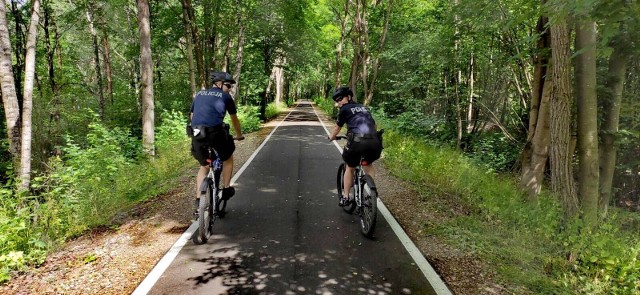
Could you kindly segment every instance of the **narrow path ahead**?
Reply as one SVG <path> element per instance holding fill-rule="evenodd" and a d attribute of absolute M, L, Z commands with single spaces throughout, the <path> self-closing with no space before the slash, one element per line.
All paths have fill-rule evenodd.
<path fill-rule="evenodd" d="M 207 244 L 197 245 L 187 242 L 149 292 L 149 294 L 419 294 L 435 294 L 430 284 L 385 220 L 379 215 L 374 241 L 367 239 L 360 234 L 356 216 L 346 214 L 337 204 L 335 185 L 335 172 L 342 159 L 335 146 L 326 140 L 326 133 L 310 104 L 300 103 L 271 136 L 235 182 L 236 196 L 230 200 L 226 217 L 216 222 L 213 235 Z"/>

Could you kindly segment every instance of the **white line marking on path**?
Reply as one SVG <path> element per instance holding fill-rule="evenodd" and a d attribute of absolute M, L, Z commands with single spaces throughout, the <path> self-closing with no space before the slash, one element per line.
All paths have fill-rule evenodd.
<path fill-rule="evenodd" d="M 164 256 L 156 265 L 152 270 L 138 286 L 131 295 L 140 295 L 147 294 L 177 256 L 181 250 L 198 228 L 197 222 L 193 222 L 190 226 L 181 236 Z M 267 142 L 278 128 L 287 118 L 291 114 L 295 108 L 287 114 L 271 132 L 267 137 L 244 164 L 236 173 L 231 180 L 231 184 L 232 186 Z"/>
<path fill-rule="evenodd" d="M 451 292 L 438 274 L 429 263 L 417 247 L 402 228 L 387 208 L 383 203 L 379 197 L 377 200 L 378 210 L 383 216 L 415 262 L 419 267 L 435 291 L 439 295 L 451 295 Z M 312 105 L 314 112 L 328 135 L 331 134 L 316 111 L 314 106 Z M 341 154 L 343 150 L 336 141 L 332 141 Z"/>

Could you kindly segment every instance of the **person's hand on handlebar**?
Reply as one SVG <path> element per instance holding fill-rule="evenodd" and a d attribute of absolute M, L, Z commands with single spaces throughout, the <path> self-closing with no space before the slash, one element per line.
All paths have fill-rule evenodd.
<path fill-rule="evenodd" d="M 329 136 L 326 138 L 330 141 L 332 141 L 336 140 L 336 136 L 331 137 L 333 136 Z"/>

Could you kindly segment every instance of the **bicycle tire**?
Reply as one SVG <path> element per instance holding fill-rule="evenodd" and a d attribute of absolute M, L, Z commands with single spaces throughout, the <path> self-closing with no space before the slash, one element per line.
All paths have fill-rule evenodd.
<path fill-rule="evenodd" d="M 222 218 L 226 215 L 226 211 L 227 200 L 223 200 L 221 199 L 221 195 L 220 182 L 221 170 L 218 170 L 214 172 L 215 191 L 215 201 L 214 199 L 215 205 L 215 216 Z"/>
<path fill-rule="evenodd" d="M 201 194 L 199 199 L 198 222 L 198 234 L 199 242 L 202 244 L 206 243 L 211 233 L 210 229 L 212 224 L 212 219 L 213 217 L 211 205 L 212 195 L 212 180 L 206 177 L 203 182 L 203 186 L 207 185 L 202 194 L 202 187 L 201 190 Z"/>
<path fill-rule="evenodd" d="M 343 197 L 344 193 L 344 179 L 345 163 L 343 163 L 339 166 L 336 179 L 337 183 L 338 201 Z M 344 211 L 350 214 L 355 210 L 356 206 L 355 202 L 351 202 L 351 203 L 347 205 L 342 207 Z"/>
<path fill-rule="evenodd" d="M 362 206 L 360 214 L 361 228 L 362 234 L 368 238 L 372 238 L 376 226 L 377 216 L 377 200 L 378 196 L 376 186 L 374 181 L 372 177 L 368 175 L 364 175 L 362 179 L 361 186 L 362 186 L 361 193 L 361 202 Z"/>

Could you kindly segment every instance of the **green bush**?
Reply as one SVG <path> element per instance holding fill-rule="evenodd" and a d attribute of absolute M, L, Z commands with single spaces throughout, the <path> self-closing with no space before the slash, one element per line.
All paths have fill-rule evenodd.
<path fill-rule="evenodd" d="M 478 139 L 474 141 L 468 153 L 471 158 L 475 159 L 477 164 L 487 167 L 498 172 L 505 172 L 512 171 L 518 160 L 520 155 L 520 144 L 509 140 L 501 133 L 495 132 L 483 133 Z"/>
<path fill-rule="evenodd" d="M 322 97 L 315 97 L 313 100 L 315 104 L 327 114 L 331 116 L 332 118 L 336 118 L 337 116 L 338 110 L 334 102 L 330 99 Z"/>
<path fill-rule="evenodd" d="M 282 112 L 286 111 L 286 109 L 284 106 L 278 107 L 275 102 L 271 102 L 273 103 L 269 103 L 266 107 L 265 114 L 266 119 L 268 120 L 277 116 Z"/>
<path fill-rule="evenodd" d="M 96 121 L 89 125 L 89 132 L 83 145 L 78 144 L 71 138 L 67 136 L 67 145 L 63 147 L 64 157 L 52 157 L 47 165 L 48 170 L 33 178 L 31 186 L 31 194 L 23 196 L 16 195 L 12 188 L 0 188 L 0 282 L 8 280 L 10 271 L 24 268 L 27 265 L 36 265 L 43 262 L 47 252 L 51 247 L 60 244 L 70 237 L 76 236 L 89 228 L 109 224 L 116 214 L 130 208 L 138 202 L 166 191 L 173 186 L 177 178 L 191 167 L 196 165 L 189 152 L 189 138 L 185 135 L 186 115 L 175 112 L 168 112 L 161 115 L 161 123 L 156 130 L 156 156 L 152 158 L 138 157 L 141 146 L 139 139 L 130 136 L 128 131 L 116 128 L 108 129 Z M 137 171 L 136 177 L 132 177 L 131 171 Z"/>
<path fill-rule="evenodd" d="M 260 115 L 259 111 L 259 107 L 255 106 L 240 106 L 238 109 L 237 116 L 241 124 L 243 134 L 244 133 L 249 133 L 260 129 L 261 125 Z M 226 115 L 225 120 L 226 124 L 231 124 L 230 117 Z M 231 127 L 231 134 L 234 135 L 233 127 Z"/>
<path fill-rule="evenodd" d="M 486 169 L 456 150 L 427 142 L 420 136 L 414 136 L 412 131 L 405 128 L 403 132 L 399 132 L 383 120 L 386 129 L 383 161 L 393 174 L 414 184 L 426 200 L 448 199 L 447 203 L 454 202 L 462 213 L 453 213 L 438 224 L 425 224 L 424 232 L 428 235 L 437 235 L 470 254 L 477 255 L 490 264 L 500 275 L 499 279 L 511 285 L 525 286 L 531 292 L 538 294 L 638 294 L 640 290 L 640 240 L 637 235 L 637 226 L 623 231 L 621 218 L 612 218 L 594 230 L 586 230 L 579 220 L 564 220 L 563 211 L 557 200 L 543 193 L 536 204 L 528 202 L 517 188 L 515 179 L 497 174 Z M 441 210 L 449 213 L 452 209 L 447 207 Z"/>

